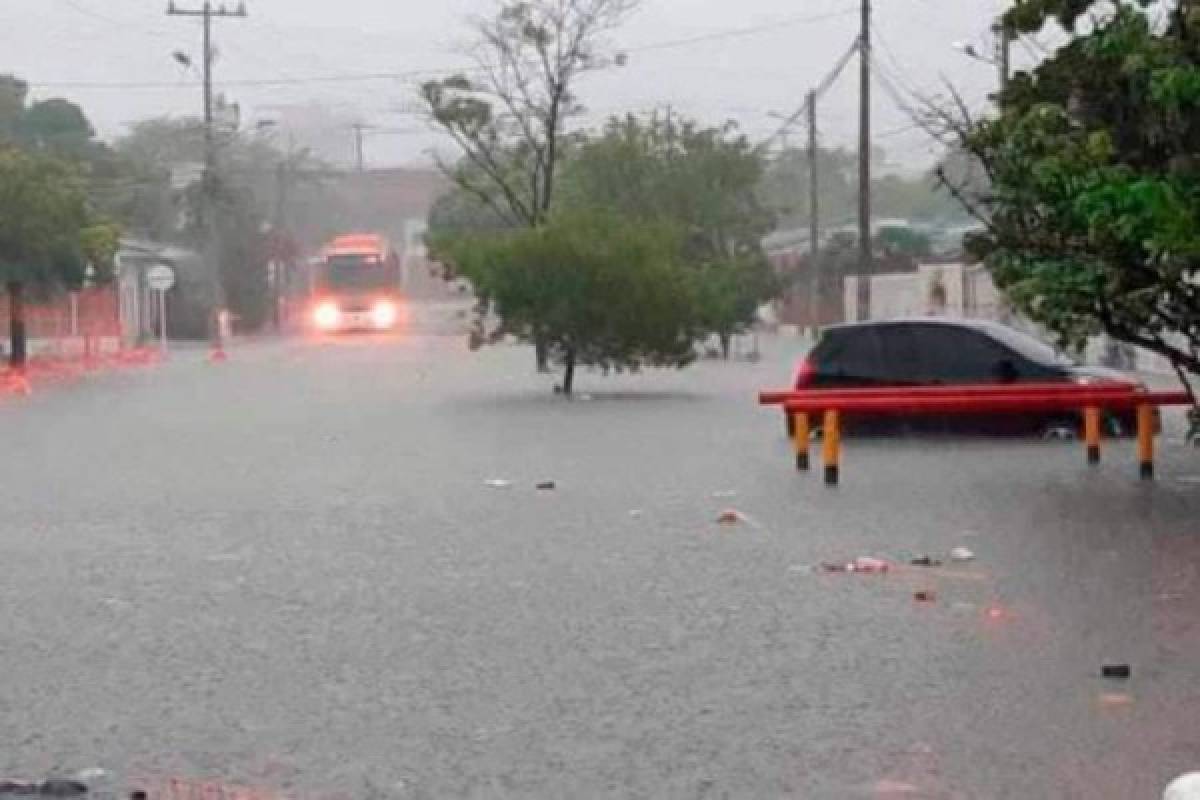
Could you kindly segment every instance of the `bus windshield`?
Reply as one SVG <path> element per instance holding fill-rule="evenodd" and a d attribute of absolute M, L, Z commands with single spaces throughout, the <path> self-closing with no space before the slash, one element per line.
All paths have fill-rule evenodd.
<path fill-rule="evenodd" d="M 386 262 L 377 255 L 357 254 L 329 255 L 326 260 L 325 283 L 329 289 L 374 289 L 387 287 L 389 283 L 389 273 Z"/>

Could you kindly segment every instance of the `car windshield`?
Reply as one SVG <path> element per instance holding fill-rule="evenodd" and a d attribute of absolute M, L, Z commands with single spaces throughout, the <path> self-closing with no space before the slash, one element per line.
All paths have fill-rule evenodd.
<path fill-rule="evenodd" d="M 919 800 L 1198 800 L 1200 755 L 1200 407 L 1189 387 L 1200 387 L 1200 0 L 0 0 L 0 800 Z"/>
<path fill-rule="evenodd" d="M 326 286 L 333 289 L 368 289 L 385 287 L 388 283 L 389 277 L 385 262 L 373 255 L 334 255 L 326 258 Z"/>

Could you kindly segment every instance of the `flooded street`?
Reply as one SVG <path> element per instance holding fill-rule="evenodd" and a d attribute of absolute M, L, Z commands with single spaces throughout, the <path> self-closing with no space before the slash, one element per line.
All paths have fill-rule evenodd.
<path fill-rule="evenodd" d="M 1 411 L 0 591 L 0 780 L 71 775 L 90 766 L 112 771 L 114 786 L 173 794 L 207 781 L 244 790 L 243 796 L 311 799 L 489 797 L 1154 798 L 1171 778 L 1200 764 L 1200 484 L 1200 457 L 1167 431 L 1155 484 L 1137 482 L 1132 441 L 1107 442 L 1103 465 L 1088 470 L 1080 445 L 1019 440 L 850 439 L 837 490 L 794 470 L 778 412 L 757 408 L 754 393 L 787 380 L 797 345 L 768 339 L 760 364 L 705 362 L 685 372 L 609 377 L 583 371 L 574 402 L 555 397 L 525 348 L 496 347 L 470 354 L 442 316 L 409 337 L 266 341 L 235 348 L 228 364 L 209 365 L 187 352 L 166 364 L 8 403 Z M 891 562 L 886 575 L 825 571 L 862 555 Z M 1101 678 L 1104 664 L 1130 664 L 1130 679 Z M 740 512 L 734 525 L 716 523 L 724 508 Z M 954 547 L 969 548 L 973 561 L 950 561 Z M 941 566 L 909 566 L 920 555 Z"/>

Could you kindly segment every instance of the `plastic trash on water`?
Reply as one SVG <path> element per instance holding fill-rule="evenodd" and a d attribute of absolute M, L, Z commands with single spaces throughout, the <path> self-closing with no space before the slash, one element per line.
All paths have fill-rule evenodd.
<path fill-rule="evenodd" d="M 108 779 L 110 775 L 109 771 L 99 767 L 90 767 L 81 770 L 75 774 L 75 779 L 86 784 L 91 784 Z"/>
<path fill-rule="evenodd" d="M 1179 776 L 1168 784 L 1163 794 L 1162 800 L 1200 800 L 1200 772 L 1190 772 Z"/>
<path fill-rule="evenodd" d="M 887 573 L 891 566 L 887 561 L 873 557 L 861 556 L 849 562 L 841 562 L 825 563 L 821 565 L 822 570 L 829 573 L 849 573 L 882 574 Z"/>
<path fill-rule="evenodd" d="M 1127 679 L 1131 677 L 1131 665 L 1122 663 L 1112 663 L 1108 664 L 1104 664 L 1101 669 L 1101 673 L 1102 677 L 1113 679 Z"/>
<path fill-rule="evenodd" d="M 506 489 L 512 487 L 512 482 L 506 479 L 494 478 L 493 479 L 489 479 L 484 482 L 487 487 L 495 489 Z"/>
<path fill-rule="evenodd" d="M 951 561 L 962 563 L 971 561 L 975 559 L 975 554 L 969 549 L 962 546 L 952 548 L 949 554 Z"/>
<path fill-rule="evenodd" d="M 927 555 L 916 557 L 910 560 L 909 565 L 923 567 L 937 567 L 942 565 L 942 561 Z"/>
<path fill-rule="evenodd" d="M 916 590 L 913 595 L 914 599 L 918 603 L 932 603 L 936 602 L 936 592 L 932 590 Z"/>
<path fill-rule="evenodd" d="M 631 509 L 628 513 L 629 517 L 635 519 L 640 518 L 644 512 L 640 509 Z"/>
<path fill-rule="evenodd" d="M 556 485 L 555 481 L 549 480 L 539 482 L 534 486 L 538 490 L 547 491 L 556 489 Z"/>
<path fill-rule="evenodd" d="M 744 515 L 735 509 L 728 508 L 721 511 L 716 519 L 719 524 L 732 526 L 745 521 Z"/>
<path fill-rule="evenodd" d="M 715 499 L 731 499 L 737 496 L 739 493 L 735 490 L 721 490 L 712 492 L 712 497 Z"/>

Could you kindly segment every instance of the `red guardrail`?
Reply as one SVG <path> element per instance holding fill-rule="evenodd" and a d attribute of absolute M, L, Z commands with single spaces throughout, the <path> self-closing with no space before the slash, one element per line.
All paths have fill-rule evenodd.
<path fill-rule="evenodd" d="M 951 395 L 973 396 L 1008 395 L 1027 392 L 1073 395 L 1085 390 L 1125 394 L 1141 391 L 1136 384 L 1120 381 L 1099 381 L 1091 383 L 1047 382 L 1033 382 L 1013 384 L 984 384 L 934 385 L 880 387 L 847 387 L 827 389 L 775 390 L 759 392 L 759 405 L 783 405 L 789 401 L 820 397 L 834 398 L 839 397 L 882 397 L 893 398 L 899 395 L 917 397 Z"/>
<path fill-rule="evenodd" d="M 1100 451 L 1100 411 L 1136 409 L 1138 454 L 1141 477 L 1147 479 L 1153 477 L 1153 438 L 1158 424 L 1153 409 L 1165 405 L 1189 405 L 1193 400 L 1187 392 L 1150 392 L 1132 384 L 1116 382 L 1090 384 L 1046 383 L 831 389 L 767 391 L 759 394 L 759 403 L 765 405 L 781 404 L 794 421 L 793 438 L 798 469 L 807 470 L 810 420 L 813 414 L 822 415 L 823 453 L 826 484 L 838 483 L 840 455 L 841 414 L 892 416 L 911 416 L 941 414 L 988 414 L 1075 411 L 1083 412 L 1088 463 L 1098 463 Z"/>

